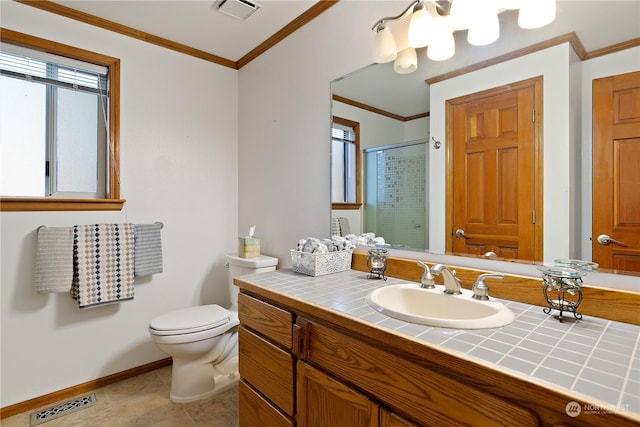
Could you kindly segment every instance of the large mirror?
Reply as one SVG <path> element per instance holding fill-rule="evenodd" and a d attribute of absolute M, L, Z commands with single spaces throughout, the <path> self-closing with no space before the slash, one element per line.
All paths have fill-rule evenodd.
<path fill-rule="evenodd" d="M 500 39 L 489 46 L 473 47 L 466 42 L 466 32 L 456 32 L 456 55 L 447 61 L 433 62 L 418 50 L 418 70 L 410 74 L 396 74 L 392 63 L 373 64 L 332 82 L 332 114 L 360 123 L 360 148 L 362 152 L 363 204 L 360 209 L 332 211 L 332 217 L 347 217 L 353 232 L 372 232 L 383 237 L 394 247 L 439 253 L 447 252 L 447 233 L 445 213 L 446 195 L 446 142 L 445 108 L 447 100 L 536 76 L 544 76 L 544 129 L 543 143 L 544 199 L 543 262 L 550 262 L 558 258 L 576 258 L 588 260 L 592 259 L 591 240 L 591 79 L 640 70 L 640 1 L 586 1 L 558 0 L 556 20 L 545 28 L 524 31 L 516 26 L 517 12 L 505 12 L 500 15 Z M 425 164 L 411 172 L 401 171 L 405 179 L 407 173 L 424 174 L 424 216 L 418 222 L 400 206 L 393 206 L 394 215 L 384 214 L 387 222 L 406 223 L 411 231 L 397 234 L 389 228 L 380 229 L 375 218 L 382 212 L 375 191 L 376 183 L 391 180 L 387 173 L 398 166 L 386 158 L 399 159 L 388 150 L 407 147 L 423 147 Z M 584 56 L 585 51 L 590 54 L 625 42 L 631 47 L 593 58 Z M 489 69 L 473 66 L 501 57 L 501 62 Z M 448 78 L 461 70 L 466 70 L 455 78 Z M 528 51 L 534 45 L 537 52 Z"/>

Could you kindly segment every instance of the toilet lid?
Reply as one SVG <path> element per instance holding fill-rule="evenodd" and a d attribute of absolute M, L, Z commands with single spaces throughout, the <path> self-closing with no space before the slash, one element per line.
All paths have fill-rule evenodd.
<path fill-rule="evenodd" d="M 150 321 L 150 328 L 162 335 L 173 334 L 182 334 L 202 331 L 222 326 L 230 321 L 230 312 L 222 307 L 212 303 L 212 305 L 197 306 L 173 311 L 155 318 Z"/>

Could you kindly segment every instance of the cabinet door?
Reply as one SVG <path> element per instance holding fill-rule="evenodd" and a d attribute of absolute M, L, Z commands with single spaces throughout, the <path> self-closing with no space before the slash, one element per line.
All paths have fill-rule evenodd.
<path fill-rule="evenodd" d="M 364 395 L 317 369 L 301 361 L 298 361 L 297 385 L 298 427 L 377 427 L 379 405 Z"/>
<path fill-rule="evenodd" d="M 392 412 L 386 408 L 381 408 L 380 413 L 380 427 L 419 427 L 418 424 L 413 423 L 398 415 Z"/>
<path fill-rule="evenodd" d="M 242 379 L 238 386 L 239 394 L 239 427 L 254 427 L 258 426 L 265 427 L 294 427 L 294 422 L 270 402 L 264 398 Z"/>

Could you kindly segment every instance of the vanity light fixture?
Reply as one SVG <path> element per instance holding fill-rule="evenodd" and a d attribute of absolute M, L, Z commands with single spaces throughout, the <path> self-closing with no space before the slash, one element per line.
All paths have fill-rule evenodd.
<path fill-rule="evenodd" d="M 439 61 L 451 58 L 455 53 L 454 31 L 468 30 L 467 39 L 470 44 L 480 46 L 492 43 L 498 39 L 500 32 L 498 14 L 505 10 L 518 10 L 518 24 L 521 28 L 530 29 L 542 27 L 552 22 L 556 14 L 556 0 L 413 0 L 403 12 L 397 16 L 380 18 L 371 29 L 376 32 L 373 51 L 374 63 L 384 63 L 395 61 L 394 70 L 401 74 L 411 73 L 417 69 L 417 49 L 426 47 L 428 59 Z M 407 17 L 411 15 L 406 37 L 408 45 L 399 51 L 394 34 L 387 24 Z"/>

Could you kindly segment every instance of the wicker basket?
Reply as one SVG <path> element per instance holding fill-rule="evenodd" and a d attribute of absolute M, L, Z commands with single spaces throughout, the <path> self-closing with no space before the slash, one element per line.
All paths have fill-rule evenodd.
<path fill-rule="evenodd" d="M 293 271 L 314 277 L 344 271 L 351 269 L 352 250 L 315 254 L 298 251 L 291 249 L 291 258 L 293 267 Z"/>

